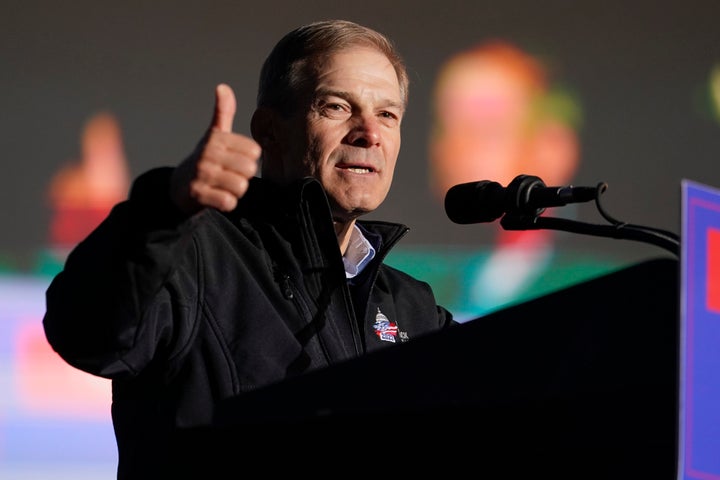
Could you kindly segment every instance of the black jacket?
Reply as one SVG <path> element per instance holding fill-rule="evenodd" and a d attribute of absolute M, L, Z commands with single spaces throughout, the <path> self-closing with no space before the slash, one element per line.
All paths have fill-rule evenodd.
<path fill-rule="evenodd" d="M 352 358 L 381 347 L 403 342 L 456 323 L 444 308 L 437 306 L 430 286 L 382 263 L 388 251 L 408 230 L 400 224 L 358 221 L 368 236 L 380 241 L 376 258 L 351 285 L 347 282 L 326 196 L 318 182 L 309 178 L 281 190 L 256 177 L 236 209 L 227 215 L 209 208 L 188 219 L 170 205 L 167 192 L 170 169 L 161 167 L 137 178 L 128 201 L 118 204 L 104 222 L 69 255 L 64 269 L 48 287 L 44 328 L 50 344 L 70 364 L 84 371 L 114 380 L 112 414 L 119 452 L 119 478 L 139 478 L 153 470 L 149 465 L 166 461 L 168 440 L 175 429 L 209 424 L 218 401 Z"/>

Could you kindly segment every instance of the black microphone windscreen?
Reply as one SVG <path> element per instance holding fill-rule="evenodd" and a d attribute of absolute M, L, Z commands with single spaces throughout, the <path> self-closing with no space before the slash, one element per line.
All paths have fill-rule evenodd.
<path fill-rule="evenodd" d="M 501 217 L 505 211 L 505 188 L 497 182 L 486 180 L 466 183 L 452 186 L 445 195 L 445 210 L 449 219 L 455 223 L 466 224 L 491 222 Z"/>

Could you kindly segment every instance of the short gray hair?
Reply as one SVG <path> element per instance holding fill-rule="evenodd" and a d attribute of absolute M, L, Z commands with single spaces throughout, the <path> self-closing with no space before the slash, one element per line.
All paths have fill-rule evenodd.
<path fill-rule="evenodd" d="M 407 106 L 409 81 L 405 63 L 392 42 L 384 35 L 370 28 L 345 20 L 324 20 L 298 27 L 287 34 L 278 42 L 266 59 L 261 70 L 257 98 L 257 107 L 270 107 L 287 113 L 291 109 L 296 106 L 296 97 L 304 83 L 309 79 L 312 72 L 308 67 L 313 68 L 319 60 L 325 58 L 335 52 L 354 46 L 365 46 L 374 48 L 386 56 L 394 68 L 398 79 L 403 106 Z"/>

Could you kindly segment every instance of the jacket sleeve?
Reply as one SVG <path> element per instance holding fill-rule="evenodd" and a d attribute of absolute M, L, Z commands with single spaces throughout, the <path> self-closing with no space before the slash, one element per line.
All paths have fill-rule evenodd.
<path fill-rule="evenodd" d="M 135 181 L 128 200 L 116 205 L 106 219 L 70 253 L 61 272 L 53 279 L 46 292 L 46 311 L 43 324 L 47 339 L 55 351 L 69 364 L 93 374 L 109 378 L 133 375 L 140 371 L 170 339 L 174 333 L 173 317 L 176 310 L 184 308 L 179 300 L 172 297 L 165 284 L 188 245 L 193 225 L 202 213 L 188 218 L 173 206 L 169 198 L 169 180 L 172 169 L 165 167 L 149 171 Z"/>

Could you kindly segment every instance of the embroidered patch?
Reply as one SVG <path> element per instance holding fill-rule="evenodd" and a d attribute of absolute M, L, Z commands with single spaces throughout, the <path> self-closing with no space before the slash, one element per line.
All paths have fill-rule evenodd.
<path fill-rule="evenodd" d="M 395 343 L 398 332 L 398 327 L 396 323 L 393 323 L 378 309 L 373 327 L 377 336 L 378 336 L 380 340 Z M 406 331 L 401 333 L 407 338 Z M 401 339 L 405 342 L 406 338 Z"/>

